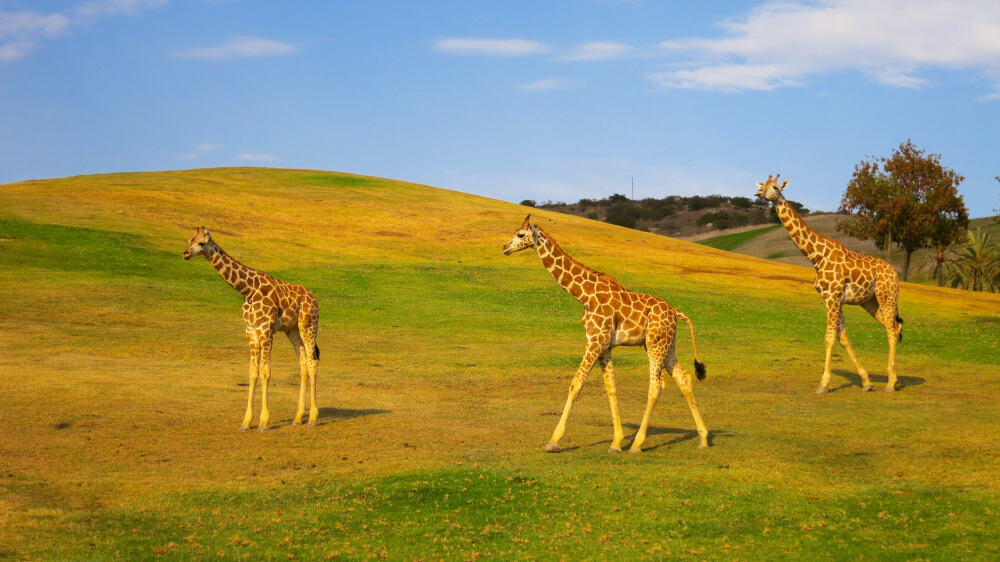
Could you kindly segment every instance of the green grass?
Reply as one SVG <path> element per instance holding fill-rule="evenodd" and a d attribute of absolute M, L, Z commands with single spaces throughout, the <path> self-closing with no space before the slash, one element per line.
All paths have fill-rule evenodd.
<path fill-rule="evenodd" d="M 580 306 L 557 287 L 532 254 L 500 255 L 499 248 L 523 217 L 515 206 L 407 186 L 407 202 L 359 222 L 369 189 L 391 199 L 393 182 L 305 172 L 228 170 L 183 173 L 184 182 L 214 180 L 211 207 L 242 209 L 240 201 L 277 192 L 352 203 L 320 205 L 293 215 L 295 237 L 267 230 L 268 199 L 246 217 L 173 216 L 179 207 L 166 204 L 138 216 L 153 187 L 169 186 L 175 175 L 126 176 L 137 200 L 121 203 L 128 192 L 104 188 L 84 208 L 66 203 L 81 189 L 56 182 L 40 192 L 0 190 L 0 235 L 0 254 L 0 378 L 5 390 L 0 419 L 7 428 L 0 460 L 0 557 L 45 559 L 178 558 L 361 558 L 426 559 L 524 558 L 853 559 L 996 559 L 995 529 L 1000 500 L 997 486 L 1000 383 L 1000 299 L 904 284 L 900 312 L 906 320 L 898 367 L 905 388 L 894 395 L 861 392 L 844 352 L 835 349 L 834 393 L 814 396 L 823 356 L 824 308 L 811 286 L 809 273 L 587 221 L 539 216 L 568 251 L 638 290 L 660 295 L 692 317 L 709 378 L 694 387 L 714 446 L 697 452 L 692 420 L 676 388 L 668 385 L 657 406 L 643 455 L 609 455 L 610 418 L 599 371 L 593 371 L 570 417 L 562 454 L 540 451 L 554 426 L 584 346 Z M 239 310 L 241 298 L 201 259 L 180 259 L 189 232 L 173 223 L 216 225 L 219 243 L 241 260 L 315 291 L 321 305 L 320 426 L 309 430 L 288 426 L 298 389 L 297 365 L 287 342 L 275 343 L 271 407 L 274 431 L 237 433 L 246 398 L 246 347 Z M 642 348 L 618 348 L 614 355 L 627 447 L 644 407 L 648 374 Z M 885 381 L 885 331 L 858 307 L 845 309 L 851 341 L 878 384 Z M 690 339 L 685 328 L 678 336 L 677 357 L 691 369 Z M 41 196 L 53 207 L 28 204 Z M 384 242 L 399 250 L 387 258 Z"/>
<path fill-rule="evenodd" d="M 742 232 L 718 236 L 697 242 L 703 245 L 722 250 L 731 251 L 743 245 L 752 239 L 781 227 L 780 224 Z"/>
<path fill-rule="evenodd" d="M 329 483 L 283 486 L 266 494 L 223 490 L 164 495 L 95 514 L 89 521 L 66 521 L 52 554 L 69 557 L 87 556 L 137 559 L 168 555 L 183 558 L 319 559 L 323 558 L 460 559 L 490 558 L 595 559 L 603 558 L 768 559 L 991 559 L 1000 554 L 992 521 L 998 514 L 994 500 L 976 491 L 947 493 L 904 485 L 862 487 L 849 494 L 773 488 L 727 480 L 728 466 L 711 467 L 699 478 L 684 484 L 640 473 L 625 462 L 608 461 L 607 468 L 624 474 L 611 480 L 595 473 L 558 476 L 467 468 L 401 474 L 356 485 Z"/>

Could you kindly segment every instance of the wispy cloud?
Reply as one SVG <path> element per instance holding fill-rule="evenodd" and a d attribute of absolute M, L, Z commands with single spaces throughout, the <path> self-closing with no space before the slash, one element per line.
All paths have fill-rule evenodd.
<path fill-rule="evenodd" d="M 517 89 L 523 91 L 537 92 L 559 90 L 563 90 L 576 89 L 582 87 L 583 83 L 581 81 L 559 77 L 552 77 L 529 82 L 518 86 Z"/>
<path fill-rule="evenodd" d="M 297 52 L 298 48 L 291 44 L 263 38 L 248 36 L 233 36 L 223 44 L 210 47 L 199 47 L 171 53 L 173 57 L 180 58 L 215 61 L 225 61 L 239 58 L 277 56 L 289 55 Z"/>
<path fill-rule="evenodd" d="M 473 38 L 446 38 L 436 41 L 433 47 L 438 52 L 461 55 L 517 56 L 537 54 L 543 54 L 549 52 L 549 47 L 543 43 L 537 41 L 517 38 L 497 39 Z"/>
<path fill-rule="evenodd" d="M 0 10 L 0 61 L 10 61 L 26 57 L 34 51 L 40 41 L 57 37 L 67 32 L 72 26 L 93 20 L 98 17 L 137 12 L 142 9 L 163 5 L 167 0 L 92 0 L 67 7 L 63 12 L 43 13 L 31 10 L 9 11 Z"/>
<path fill-rule="evenodd" d="M 560 60 L 573 61 L 589 61 L 610 60 L 624 58 L 635 54 L 636 49 L 626 44 L 617 42 L 607 41 L 595 41 L 584 43 L 578 46 L 566 55 L 559 57 Z"/>
<path fill-rule="evenodd" d="M 806 3 L 774 0 L 757 7 L 745 16 L 719 24 L 725 34 L 718 38 L 691 38 L 663 42 L 661 46 L 667 55 L 694 54 L 679 68 L 651 73 L 646 78 L 663 87 L 729 91 L 767 90 L 803 84 L 810 77 L 845 70 L 858 70 L 876 82 L 894 87 L 919 88 L 931 83 L 919 73 L 926 69 L 978 70 L 986 74 L 1000 69 L 1000 4 L 994 0 L 888 0 L 877 2 L 866 0 L 824 0 Z"/>
<path fill-rule="evenodd" d="M 208 143 L 202 143 L 196 146 L 193 152 L 182 154 L 177 157 L 184 160 L 194 160 L 206 155 L 211 152 L 214 152 L 224 147 L 220 144 Z"/>
<path fill-rule="evenodd" d="M 108 15 L 126 14 L 135 13 L 142 9 L 160 6 L 166 4 L 169 0 L 90 0 L 77 5 L 72 9 L 72 13 L 79 16 L 86 17 L 96 17 Z"/>
<path fill-rule="evenodd" d="M 281 161 L 280 157 L 271 154 L 263 153 L 241 153 L 236 156 L 237 160 L 250 162 L 273 163 Z"/>

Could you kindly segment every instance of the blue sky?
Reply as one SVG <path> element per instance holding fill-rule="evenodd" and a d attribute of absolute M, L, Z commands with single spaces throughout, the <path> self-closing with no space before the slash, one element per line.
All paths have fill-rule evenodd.
<path fill-rule="evenodd" d="M 811 208 L 835 209 L 856 162 L 872 155 L 886 155 L 908 138 L 966 177 L 960 188 L 973 216 L 987 216 L 1000 206 L 1000 127 L 1000 1 L 915 0 L 796 2 L 612 1 L 444 2 L 184 0 L 0 0 L 0 182 L 104 172 L 252 165 L 338 170 L 413 181 L 508 200 L 568 200 L 629 192 L 634 175 L 637 197 L 718 193 L 753 197 L 754 183 L 777 171 L 791 181 L 786 194 Z"/>

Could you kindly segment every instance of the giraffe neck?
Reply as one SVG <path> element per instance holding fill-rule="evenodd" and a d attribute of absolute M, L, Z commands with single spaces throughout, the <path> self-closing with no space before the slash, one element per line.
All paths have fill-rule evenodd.
<path fill-rule="evenodd" d="M 588 280 L 597 281 L 598 273 L 577 261 L 560 247 L 552 237 L 539 227 L 535 226 L 538 234 L 538 242 L 535 246 L 543 265 L 559 285 L 577 300 L 584 304 L 588 304 L 590 295 L 586 294 L 582 288 L 582 282 Z"/>
<path fill-rule="evenodd" d="M 209 262 L 225 281 L 245 297 L 253 293 L 255 289 L 252 280 L 258 277 L 261 273 L 240 263 L 230 256 L 213 242 L 211 249 L 207 254 Z"/>
<path fill-rule="evenodd" d="M 783 196 L 774 205 L 778 216 L 793 241 L 805 257 L 815 265 L 819 265 L 825 258 L 825 251 L 833 240 L 818 233 L 808 225 L 794 208 Z"/>

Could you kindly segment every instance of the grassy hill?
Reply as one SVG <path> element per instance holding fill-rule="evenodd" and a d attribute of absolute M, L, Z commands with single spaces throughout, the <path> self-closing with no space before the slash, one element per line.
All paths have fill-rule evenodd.
<path fill-rule="evenodd" d="M 904 389 L 892 395 L 862 392 L 845 356 L 837 350 L 833 393 L 812 395 L 822 367 L 824 313 L 807 268 L 761 260 L 599 222 L 420 185 L 355 175 L 303 170 L 233 168 L 73 177 L 0 185 L 0 423 L 0 558 L 85 559 L 176 557 L 187 558 L 598 558 L 612 554 L 632 558 L 996 558 L 995 518 L 1000 508 L 998 437 L 1000 433 L 1000 297 L 906 284 L 900 298 L 906 329 L 897 364 Z M 694 387 L 714 447 L 697 452 L 694 425 L 679 393 L 670 386 L 659 401 L 642 456 L 609 456 L 610 418 L 599 374 L 593 372 L 570 417 L 562 454 L 543 453 L 584 346 L 579 305 L 557 287 L 533 255 L 499 252 L 528 211 L 580 261 L 613 274 L 631 288 L 661 295 L 692 317 L 709 378 Z M 271 432 L 237 432 L 245 404 L 247 357 L 238 296 L 203 260 L 180 259 L 194 226 L 208 225 L 220 245 L 242 262 L 313 289 L 320 302 L 319 428 L 291 427 L 299 376 L 290 345 L 277 340 L 272 367 Z M 615 355 L 623 422 L 634 433 L 645 401 L 647 370 L 642 349 L 620 347 Z M 846 311 L 854 347 L 876 382 L 885 382 L 885 332 L 857 307 Z M 690 338 L 679 335 L 678 357 L 691 365 Z"/>
<path fill-rule="evenodd" d="M 746 240 L 737 240 L 735 235 L 722 236 L 700 240 L 702 243 L 746 255 L 797 265 L 811 267 L 811 263 L 804 257 L 783 228 L 779 228 L 769 231 L 760 231 L 757 236 L 744 236 Z M 853 250 L 885 258 L 884 252 L 877 247 L 873 241 L 863 241 L 844 234 L 836 230 L 836 224 L 843 217 L 835 214 L 817 214 L 804 217 L 805 221 L 820 234 L 834 238 Z M 912 257 L 910 281 L 933 283 L 933 252 L 929 250 L 918 250 Z M 970 228 L 981 228 L 985 231 L 1000 235 L 1000 222 L 991 217 L 970 220 Z M 901 273 L 905 257 L 903 252 L 894 249 L 888 259 Z"/>

